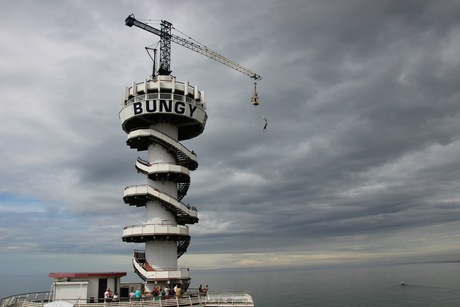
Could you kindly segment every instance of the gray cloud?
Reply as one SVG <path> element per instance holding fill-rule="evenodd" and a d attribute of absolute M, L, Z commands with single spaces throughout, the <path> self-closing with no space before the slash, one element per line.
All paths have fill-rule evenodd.
<path fill-rule="evenodd" d="M 207 93 L 209 120 L 203 136 L 183 143 L 198 154 L 200 166 L 192 175 L 192 185 L 184 201 L 197 206 L 201 222 L 192 226 L 191 254 L 271 252 L 314 253 L 352 252 L 356 255 L 389 251 L 402 255 L 418 250 L 428 253 L 456 253 L 460 212 L 459 205 L 459 70 L 460 6 L 456 1 L 339 1 L 284 1 L 172 3 L 84 2 L 73 1 L 44 3 L 4 1 L 1 12 L 0 87 L 3 99 L 1 118 L 1 253 L 33 251 L 129 254 L 135 246 L 120 241 L 122 227 L 143 222 L 143 211 L 123 204 L 122 195 L 124 187 L 146 181 L 134 168 L 135 158 L 146 154 L 128 149 L 118 118 L 121 94 L 124 87 L 149 77 L 151 64 L 143 47 L 156 44 L 159 39 L 143 31 L 124 26 L 124 18 L 134 12 L 138 18 L 167 19 L 178 29 L 226 56 L 252 69 L 264 77 L 258 87 L 263 104 L 256 109 L 249 104 L 253 83 L 245 76 L 179 46 L 173 46 L 172 69 L 178 79 L 197 84 Z M 269 119 L 268 131 L 263 133 L 263 115 Z"/>

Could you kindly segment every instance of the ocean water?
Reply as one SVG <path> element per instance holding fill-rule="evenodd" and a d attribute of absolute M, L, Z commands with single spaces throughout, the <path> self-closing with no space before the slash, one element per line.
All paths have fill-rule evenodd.
<path fill-rule="evenodd" d="M 192 282 L 191 287 L 196 288 L 201 284 L 209 286 L 210 290 L 244 290 L 251 293 L 257 307 L 333 306 L 460 306 L 460 263 L 425 263 L 421 264 L 411 264 L 343 267 L 318 267 L 233 270 L 228 269 L 218 270 L 191 270 Z M 33 291 L 46 291 L 50 289 L 51 281 L 46 274 L 42 276 L 0 276 L 0 297 L 14 294 Z M 406 286 L 401 286 L 401 281 L 405 282 Z"/>
<path fill-rule="evenodd" d="M 280 269 L 266 270 L 232 271 L 224 270 L 218 271 L 198 272 L 192 275 L 192 287 L 207 283 L 211 289 L 220 290 L 229 289 L 242 290 L 246 289 L 250 291 L 257 307 L 334 306 L 460 306 L 460 263 L 428 263 L 418 264 L 344 267 Z M 400 286 L 403 279 L 405 286 Z"/>

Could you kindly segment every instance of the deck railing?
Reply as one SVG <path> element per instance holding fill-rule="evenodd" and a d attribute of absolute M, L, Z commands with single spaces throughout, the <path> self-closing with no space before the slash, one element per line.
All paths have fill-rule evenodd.
<path fill-rule="evenodd" d="M 227 292 L 213 291 L 206 294 L 199 294 L 192 290 L 190 292 L 186 292 L 182 298 L 170 297 L 169 299 L 152 297 L 154 296 L 145 297 L 140 300 L 121 299 L 119 302 L 105 302 L 101 299 L 95 302 L 91 302 L 85 298 L 79 299 L 69 299 L 72 303 L 74 307 L 144 307 L 142 306 L 150 307 L 195 306 L 254 306 L 252 298 L 248 293 L 242 292 Z M 20 294 L 7 297 L 1 300 L 1 307 L 41 307 L 48 303 L 52 302 L 52 293 L 48 291 L 46 292 L 37 292 L 24 294 Z M 60 301 L 68 301 L 64 299 Z"/>
<path fill-rule="evenodd" d="M 42 305 L 46 303 L 51 301 L 51 297 L 52 295 L 51 291 L 44 291 L 40 292 L 37 292 L 18 294 L 6 297 L 1 299 L 0 307 L 18 306 L 22 306 L 26 302 L 36 303 Z"/>

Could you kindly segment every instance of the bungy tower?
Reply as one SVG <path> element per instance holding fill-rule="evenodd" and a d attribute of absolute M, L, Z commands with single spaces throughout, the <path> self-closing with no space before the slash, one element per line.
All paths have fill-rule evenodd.
<path fill-rule="evenodd" d="M 190 242 L 189 225 L 198 222 L 197 208 L 182 202 L 190 185 L 190 172 L 198 167 L 196 154 L 178 142 L 197 137 L 204 131 L 207 118 L 204 92 L 186 82 L 178 82 L 174 77 L 167 75 L 159 75 L 149 80 L 133 84 L 125 89 L 119 116 L 123 130 L 127 133 L 127 144 L 130 148 L 146 152 L 146 157 L 137 159 L 135 166 L 138 172 L 146 176 L 146 184 L 127 187 L 124 192 L 124 203 L 145 209 L 145 220 L 139 225 L 126 226 L 123 231 L 122 240 L 126 242 L 144 243 L 146 248 L 134 250 L 132 262 L 135 271 L 145 282 L 146 291 L 152 292 L 156 286 L 165 287 L 172 287 L 176 284 L 182 284 L 183 289 L 187 289 L 190 283 L 189 269 L 178 268 L 177 259 L 186 252 Z"/>
<path fill-rule="evenodd" d="M 130 205 L 144 208 L 146 218 L 142 225 L 125 226 L 122 238 L 124 242 L 145 243 L 145 250 L 135 250 L 132 261 L 135 271 L 145 282 L 145 289 L 151 292 L 156 285 L 163 287 L 167 285 L 182 284 L 185 291 L 190 283 L 189 269 L 178 269 L 177 259 L 186 252 L 190 242 L 189 225 L 199 222 L 196 208 L 181 201 L 187 194 L 190 183 L 190 172 L 198 167 L 196 154 L 178 142 L 198 137 L 204 130 L 207 118 L 204 92 L 186 82 L 180 82 L 171 76 L 170 62 L 171 58 L 171 42 L 175 43 L 230 67 L 254 79 L 254 92 L 250 103 L 255 106 L 260 105 L 255 83 L 263 78 L 249 69 L 213 51 L 197 42 L 171 33 L 173 28 L 170 22 L 162 20 L 160 30 L 138 20 L 132 14 L 125 19 L 126 26 L 130 27 L 134 26 L 160 37 L 160 53 L 158 70 L 156 70 L 156 53 L 155 53 L 152 78 L 139 83 L 135 83 L 125 89 L 120 114 L 122 129 L 128 134 L 127 143 L 131 148 L 147 152 L 147 158 L 138 158 L 136 162 L 136 170 L 146 176 L 146 184 L 127 187 L 124 192 L 124 202 Z M 251 304 L 246 306 L 253 306 L 252 299 L 248 296 Z"/>

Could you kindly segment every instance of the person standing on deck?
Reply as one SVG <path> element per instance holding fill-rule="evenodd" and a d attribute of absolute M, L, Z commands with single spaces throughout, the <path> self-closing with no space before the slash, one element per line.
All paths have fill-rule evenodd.
<path fill-rule="evenodd" d="M 177 286 L 175 293 L 176 298 L 179 298 L 177 299 L 181 298 L 182 294 L 182 290 L 180 286 L 181 285 Z"/>
<path fill-rule="evenodd" d="M 166 285 L 164 289 L 165 298 L 168 299 L 169 299 L 170 291 L 169 287 Z"/>
<path fill-rule="evenodd" d="M 141 293 L 140 288 L 137 288 L 136 292 L 135 290 L 135 296 L 136 300 L 140 301 L 141 297 Z"/>

